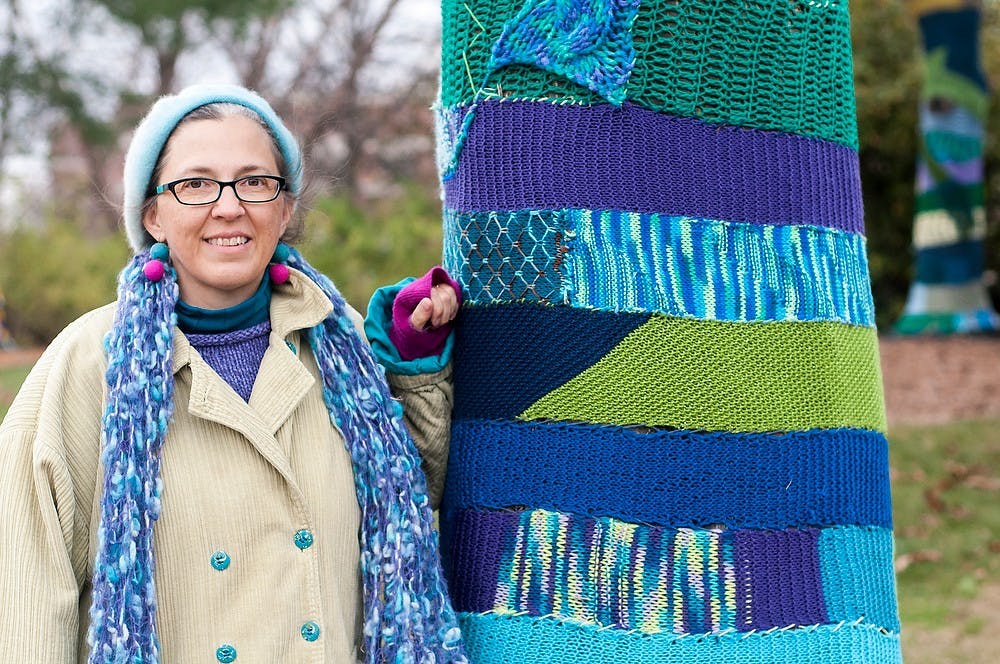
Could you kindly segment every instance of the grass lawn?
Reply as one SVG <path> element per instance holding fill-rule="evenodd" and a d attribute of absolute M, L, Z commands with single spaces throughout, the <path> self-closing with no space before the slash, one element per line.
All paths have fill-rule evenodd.
<path fill-rule="evenodd" d="M 30 366 L 24 367 L 0 368 L 0 420 L 5 415 L 19 387 L 27 376 L 30 370 Z"/>
<path fill-rule="evenodd" d="M 1000 592 L 1000 420 L 981 420 L 922 427 L 899 427 L 889 431 L 896 543 L 896 563 L 904 648 L 917 633 L 947 627 L 955 641 L 983 640 L 985 661 L 996 655 L 1000 634 L 992 633 L 998 623 L 995 612 L 984 617 L 983 611 L 968 611 L 968 605 L 986 605 L 984 594 Z M 906 661 L 971 661 L 967 659 L 925 658 L 922 649 L 912 648 Z"/>

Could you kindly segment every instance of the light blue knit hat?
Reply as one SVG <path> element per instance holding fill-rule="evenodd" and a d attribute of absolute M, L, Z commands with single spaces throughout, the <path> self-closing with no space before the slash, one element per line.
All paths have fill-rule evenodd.
<path fill-rule="evenodd" d="M 302 191 L 302 160 L 298 142 L 265 99 L 256 93 L 238 85 L 218 84 L 199 84 L 187 87 L 178 93 L 161 97 L 152 106 L 135 131 L 126 154 L 123 179 L 124 190 L 123 219 L 127 237 L 133 252 L 138 253 L 150 247 L 155 241 L 146 231 L 142 223 L 141 210 L 149 189 L 151 177 L 164 146 L 178 123 L 192 110 L 216 102 L 234 103 L 254 110 L 269 127 L 277 139 L 286 167 L 289 190 L 296 196 Z"/>

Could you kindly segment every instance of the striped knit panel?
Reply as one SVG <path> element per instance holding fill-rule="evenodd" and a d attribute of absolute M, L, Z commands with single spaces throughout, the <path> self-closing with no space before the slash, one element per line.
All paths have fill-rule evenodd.
<path fill-rule="evenodd" d="M 749 7 L 722 0 L 445 0 L 443 10 L 442 88 L 438 112 L 438 153 L 444 204 L 444 264 L 463 286 L 466 300 L 456 324 L 455 397 L 450 458 L 441 518 L 445 568 L 472 662 L 486 664 L 593 662 L 900 662 L 884 410 L 861 203 L 847 2 L 789 3 L 767 0 Z"/>
<path fill-rule="evenodd" d="M 895 325 L 895 331 L 906 334 L 964 334 L 1000 329 L 1000 319 L 992 308 L 983 279 L 986 223 L 983 174 L 984 132 L 988 106 L 988 92 L 979 57 L 980 14 L 977 2 L 927 2 L 911 8 L 918 20 L 924 48 L 923 87 L 919 109 L 921 146 L 916 165 L 916 201 L 913 231 L 914 275 L 903 314 Z"/>

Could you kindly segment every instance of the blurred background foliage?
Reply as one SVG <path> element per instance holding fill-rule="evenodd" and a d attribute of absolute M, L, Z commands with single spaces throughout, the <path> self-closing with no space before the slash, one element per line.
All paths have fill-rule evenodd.
<path fill-rule="evenodd" d="M 398 35 L 374 33 L 383 28 L 376 22 L 354 21 L 355 34 L 342 46 L 356 60 L 345 72 L 317 61 L 299 80 L 315 80 L 325 66 L 337 81 L 323 97 L 317 92 L 320 108 L 304 108 L 302 98 L 263 77 L 264 68 L 247 66 L 236 77 L 274 98 L 303 138 L 313 168 L 302 251 L 319 268 L 332 277 L 348 300 L 363 313 L 374 288 L 424 271 L 441 260 L 441 211 L 434 164 L 431 107 L 435 92 L 436 63 L 430 58 L 389 86 L 385 75 L 376 74 L 383 86 L 374 91 L 361 83 L 387 64 L 376 57 L 378 39 L 400 39 Z M 879 326 L 885 331 L 902 310 L 911 276 L 910 234 L 912 225 L 920 46 L 915 24 L 900 0 L 851 0 L 861 164 L 870 265 Z M 102 210 L 68 205 L 66 196 L 53 196 L 36 203 L 29 223 L 0 224 L 0 291 L 7 297 L 7 321 L 16 339 L 24 345 L 47 343 L 71 319 L 114 298 L 115 277 L 129 254 L 113 218 L 94 224 Z M 986 155 L 987 238 L 987 277 L 992 278 L 1000 268 L 1000 97 L 991 98 Z M 94 127 L 129 126 L 151 95 L 138 100 L 134 90 L 118 91 L 121 113 L 103 122 L 84 112 L 85 99 L 59 88 L 65 111 L 54 116 L 74 126 L 72 114 L 80 116 L 80 131 L 95 132 Z M 995 85 L 1000 78 L 1000 1 L 985 0 L 981 45 L 984 69 Z M 153 35 L 147 25 L 144 38 L 169 70 L 160 70 L 159 86 L 176 87 L 178 58 L 184 47 L 175 35 Z M 294 1 L 262 4 L 271 14 L 227 26 L 234 35 L 251 35 L 257 42 L 267 37 L 266 27 L 296 7 Z M 90 155 L 96 174 L 121 161 L 98 131 L 100 150 Z M 58 107 L 52 97 L 31 98 L 21 86 L 21 122 L 46 116 L 27 102 Z M 100 199 L 113 214 L 114 190 L 93 174 L 87 183 L 92 198 Z M 0 103 L 0 128 L 17 137 L 14 97 Z M 0 86 L 16 85 L 6 69 L 0 56 Z M 221 2 L 221 18 L 203 17 L 205 26 L 226 18 L 227 3 Z M 253 54 L 243 50 L 234 61 L 247 65 Z M 363 13 L 364 2 L 345 2 L 357 11 Z M 398 11 L 402 4 L 390 0 L 381 4 Z M 995 303 L 1000 295 L 995 284 L 990 285 Z M 105 2 L 114 11 L 121 3 Z"/>

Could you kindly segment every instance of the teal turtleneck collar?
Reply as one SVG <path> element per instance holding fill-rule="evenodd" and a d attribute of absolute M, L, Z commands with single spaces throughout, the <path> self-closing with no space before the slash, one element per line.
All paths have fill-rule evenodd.
<path fill-rule="evenodd" d="M 258 289 L 250 298 L 239 304 L 224 309 L 205 309 L 193 306 L 179 300 L 175 309 L 179 328 L 185 333 L 202 334 L 221 333 L 244 329 L 260 324 L 268 320 L 271 294 L 270 279 L 266 271 Z"/>

